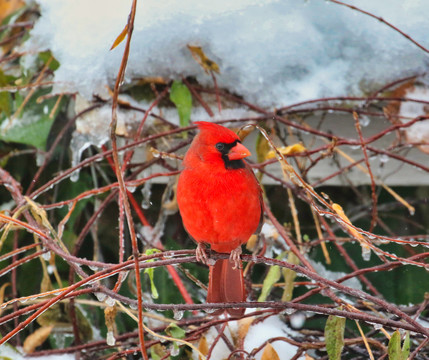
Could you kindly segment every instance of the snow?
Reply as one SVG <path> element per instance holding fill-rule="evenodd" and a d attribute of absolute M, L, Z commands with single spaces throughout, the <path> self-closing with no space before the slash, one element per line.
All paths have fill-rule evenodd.
<path fill-rule="evenodd" d="M 408 141 L 418 143 L 429 143 L 429 119 L 427 119 L 422 121 L 414 123 L 409 127 L 405 128 L 405 133 Z M 399 111 L 399 115 L 405 117 L 400 120 L 404 123 L 419 116 L 428 116 L 429 112 L 429 108 L 428 104 L 412 102 L 402 102 Z M 407 90 L 406 95 L 407 98 L 417 99 L 425 101 L 429 101 L 429 89 L 421 86 L 417 86 Z M 423 152 L 429 153 L 429 145 L 421 145 L 420 148 Z"/>
<path fill-rule="evenodd" d="M 247 100 L 262 106 L 281 106 L 318 97 L 360 94 L 390 81 L 426 70 L 428 63 L 427 54 L 395 31 L 379 21 L 345 7 L 321 0 L 247 0 L 202 2 L 197 0 L 138 1 L 134 32 L 125 82 L 136 78 L 160 76 L 166 79 L 178 79 L 182 76 L 193 76 L 203 85 L 212 85 L 212 80 L 192 58 L 186 44 L 201 46 L 208 57 L 220 65 L 220 73 L 217 77 L 220 86 L 243 96 Z M 49 48 L 61 64 L 55 75 L 55 92 L 78 92 L 89 100 L 93 94 L 107 95 L 106 84 L 111 87 L 121 60 L 124 42 L 111 52 L 110 47 L 125 26 L 132 0 L 37 0 L 41 7 L 41 17 L 36 24 L 25 47 L 30 53 Z M 425 46 L 429 48 L 428 30 L 429 2 L 422 0 L 359 0 L 351 3 L 387 20 Z"/>
<path fill-rule="evenodd" d="M 318 263 L 313 261 L 311 261 L 311 263 L 315 270 L 318 274 L 326 279 L 333 281 L 334 281 L 347 275 L 346 273 L 340 272 L 336 272 L 328 270 L 325 267 L 322 263 Z M 342 284 L 351 288 L 359 290 L 362 290 L 362 286 L 360 282 L 357 278 L 350 278 L 350 279 L 344 281 Z"/>
<path fill-rule="evenodd" d="M 290 338 L 299 334 L 297 332 L 288 328 L 286 324 L 279 315 L 274 315 L 262 321 L 250 326 L 248 331 L 244 339 L 243 349 L 249 353 L 254 349 L 262 345 L 266 340 L 277 337 L 285 337 Z M 299 349 L 295 346 L 283 341 L 276 341 L 271 344 L 279 356 L 280 360 L 287 360 L 293 357 Z M 221 338 L 213 349 L 211 359 L 227 359 L 231 352 L 223 340 Z M 239 326 L 237 321 L 230 321 L 224 331 L 225 336 L 234 344 L 233 335 L 236 339 Z M 219 335 L 215 328 L 211 328 L 205 335 L 209 347 L 214 340 Z M 263 349 L 255 355 L 255 360 L 261 360 Z M 198 359 L 197 351 L 193 351 L 193 359 Z M 248 308 L 245 313 L 252 312 Z M 304 359 L 303 355 L 297 359 Z"/>
<path fill-rule="evenodd" d="M 291 330 L 287 328 L 286 324 L 277 316 L 271 316 L 262 322 L 250 327 L 244 342 L 244 349 L 250 353 L 255 348 L 260 346 L 264 342 L 269 339 L 277 337 L 290 337 Z M 291 359 L 297 352 L 298 348 L 295 346 L 283 341 L 276 341 L 271 343 L 281 360 Z M 263 350 L 256 354 L 255 359 L 260 360 L 262 356 Z M 303 355 L 297 359 L 304 359 Z"/>
<path fill-rule="evenodd" d="M 23 355 L 11 346 L 7 344 L 3 344 L 5 345 L 0 345 L 0 358 L 9 358 L 15 360 L 35 359 L 36 360 L 74 360 L 75 358 L 74 354 L 53 355 L 47 356 L 43 356 L 37 357 L 33 356 L 29 357 Z"/>

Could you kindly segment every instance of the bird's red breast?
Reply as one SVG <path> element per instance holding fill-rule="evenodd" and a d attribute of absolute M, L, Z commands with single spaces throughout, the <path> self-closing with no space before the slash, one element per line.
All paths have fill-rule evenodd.
<path fill-rule="evenodd" d="M 242 145 L 238 136 L 232 131 L 222 126 L 206 122 L 197 122 L 200 132 L 194 139 L 184 159 L 184 169 L 180 176 L 177 191 L 177 200 L 184 225 L 187 231 L 195 241 L 210 244 L 213 250 L 223 253 L 229 253 L 248 240 L 251 235 L 257 231 L 261 218 L 262 199 L 260 186 L 248 164 L 244 162 L 243 158 L 250 155 L 249 151 Z"/>

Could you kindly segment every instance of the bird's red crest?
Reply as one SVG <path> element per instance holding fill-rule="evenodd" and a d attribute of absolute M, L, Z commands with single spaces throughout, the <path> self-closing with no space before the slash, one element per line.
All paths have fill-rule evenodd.
<path fill-rule="evenodd" d="M 201 121 L 197 121 L 199 122 L 195 122 L 201 132 L 200 136 L 204 137 L 207 143 L 215 143 L 220 142 L 231 143 L 235 141 L 240 139 L 236 133 L 229 129 L 217 124 L 209 122 Z"/>

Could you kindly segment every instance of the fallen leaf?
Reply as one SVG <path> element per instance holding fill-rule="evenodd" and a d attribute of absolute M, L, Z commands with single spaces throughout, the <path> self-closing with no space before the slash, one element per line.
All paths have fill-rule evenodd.
<path fill-rule="evenodd" d="M 209 349 L 206 337 L 204 336 L 202 336 L 199 341 L 198 348 L 199 351 L 205 356 L 207 356 Z M 199 356 L 199 360 L 202 360 L 202 358 L 200 354 Z"/>
<path fill-rule="evenodd" d="M 263 352 L 262 355 L 261 360 L 280 360 L 280 358 L 278 354 L 274 348 L 269 342 L 265 347 Z"/>
<path fill-rule="evenodd" d="M 207 57 L 200 46 L 195 46 L 187 45 L 188 48 L 191 53 L 192 57 L 197 61 L 207 74 L 211 71 L 218 73 L 220 72 L 218 64 Z"/>
<path fill-rule="evenodd" d="M 245 318 L 238 320 L 238 329 L 237 333 L 238 337 L 238 340 L 241 341 L 245 338 L 249 330 L 249 329 L 255 318 L 256 317 L 248 317 L 246 318 Z"/>

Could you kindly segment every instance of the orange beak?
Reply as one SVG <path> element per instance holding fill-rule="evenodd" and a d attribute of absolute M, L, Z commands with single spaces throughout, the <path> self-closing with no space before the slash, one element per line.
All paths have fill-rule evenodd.
<path fill-rule="evenodd" d="M 229 160 L 238 160 L 242 159 L 251 155 L 250 151 L 243 145 L 240 143 L 238 143 L 229 151 L 228 156 Z"/>

